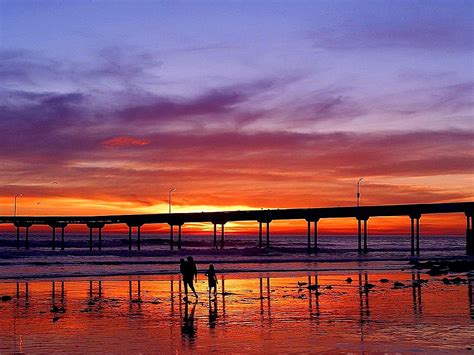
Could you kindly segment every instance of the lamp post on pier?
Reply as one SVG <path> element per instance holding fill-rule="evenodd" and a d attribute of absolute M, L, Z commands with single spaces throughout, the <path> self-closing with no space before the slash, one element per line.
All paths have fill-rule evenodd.
<path fill-rule="evenodd" d="M 17 199 L 18 197 L 22 197 L 23 195 L 20 193 L 19 193 L 15 195 L 14 198 L 14 217 L 16 217 L 17 211 Z"/>
<path fill-rule="evenodd" d="M 364 178 L 362 177 L 358 180 L 357 185 L 357 190 L 356 195 L 357 203 L 357 207 L 361 206 L 360 205 L 360 196 L 361 198 L 360 188 L 361 182 L 362 182 Z"/>

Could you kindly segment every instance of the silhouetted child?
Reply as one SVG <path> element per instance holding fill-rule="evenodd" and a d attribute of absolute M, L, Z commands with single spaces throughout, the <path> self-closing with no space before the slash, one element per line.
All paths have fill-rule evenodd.
<path fill-rule="evenodd" d="M 208 281 L 209 295 L 210 295 L 212 287 L 214 290 L 214 294 L 218 293 L 217 292 L 217 278 L 214 266 L 215 265 L 211 264 L 210 263 L 208 271 L 204 274 L 208 277 Z"/>

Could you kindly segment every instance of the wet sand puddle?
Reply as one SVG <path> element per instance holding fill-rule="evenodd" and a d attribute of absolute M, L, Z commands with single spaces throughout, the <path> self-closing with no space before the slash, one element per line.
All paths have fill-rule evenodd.
<path fill-rule="evenodd" d="M 474 344 L 474 312 L 471 276 L 432 277 L 418 272 L 369 272 L 301 273 L 233 274 L 219 275 L 218 294 L 209 298 L 206 289 L 206 282 L 202 277 L 197 286 L 200 297 L 197 303 L 191 295 L 189 303 L 183 301 L 184 291 L 178 275 L 139 276 L 9 282 L 0 282 L 1 295 L 5 296 L 0 304 L 0 352 L 53 352 L 162 353 L 219 351 L 233 353 L 289 352 L 294 353 L 321 351 L 339 352 L 382 351 L 436 351 L 440 352 L 469 351 Z"/>

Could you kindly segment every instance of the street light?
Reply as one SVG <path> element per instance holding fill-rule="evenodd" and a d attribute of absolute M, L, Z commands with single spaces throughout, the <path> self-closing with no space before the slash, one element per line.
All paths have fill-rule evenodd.
<path fill-rule="evenodd" d="M 18 197 L 22 197 L 23 196 L 20 192 L 19 194 L 16 194 L 14 198 L 14 217 L 16 217 L 17 207 L 17 199 Z"/>
<path fill-rule="evenodd" d="M 175 192 L 176 191 L 176 187 L 175 189 L 174 187 L 170 189 L 169 194 L 169 214 L 171 214 L 171 210 L 172 206 L 171 201 L 171 196 L 172 192 Z"/>
<path fill-rule="evenodd" d="M 360 189 L 360 185 L 364 178 L 362 177 L 358 180 L 357 185 L 357 191 L 356 195 L 357 201 L 357 207 L 361 206 L 360 205 L 360 196 L 361 198 Z"/>

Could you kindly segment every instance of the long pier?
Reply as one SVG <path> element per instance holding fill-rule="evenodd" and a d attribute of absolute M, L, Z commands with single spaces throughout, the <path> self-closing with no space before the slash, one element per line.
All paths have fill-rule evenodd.
<path fill-rule="evenodd" d="M 52 249 L 56 250 L 56 228 L 61 230 L 60 249 L 65 250 L 65 229 L 68 225 L 75 224 L 86 225 L 89 229 L 89 249 L 93 250 L 93 231 L 97 228 L 99 241 L 98 250 L 102 249 L 102 229 L 105 225 L 120 224 L 126 224 L 129 229 L 128 250 L 132 250 L 132 232 L 135 227 L 137 234 L 136 249 L 141 250 L 140 228 L 146 224 L 168 224 L 170 228 L 170 249 L 174 250 L 174 229 L 178 227 L 177 248 L 181 250 L 182 226 L 186 223 L 210 223 L 214 225 L 213 243 L 215 248 L 224 248 L 225 240 L 225 223 L 239 221 L 256 221 L 259 225 L 259 247 L 270 247 L 270 222 L 278 220 L 305 220 L 307 224 L 308 251 L 318 253 L 318 222 L 324 218 L 353 218 L 357 219 L 358 241 L 358 253 L 368 253 L 368 221 L 371 217 L 392 216 L 406 216 L 410 218 L 411 232 L 411 255 L 419 255 L 420 251 L 419 237 L 420 233 L 420 220 L 423 215 L 431 214 L 464 213 L 466 217 L 466 253 L 474 256 L 474 243 L 473 224 L 474 202 L 414 204 L 346 207 L 279 209 L 190 213 L 173 213 L 126 215 L 78 216 L 0 216 L 0 224 L 13 224 L 16 228 L 16 247 L 20 250 L 20 230 L 24 227 L 25 235 L 24 248 L 29 249 L 29 228 L 35 225 L 46 225 L 52 227 Z M 220 226 L 220 244 L 218 240 L 217 226 Z M 263 228 L 265 224 L 265 244 L 263 238 Z"/>

